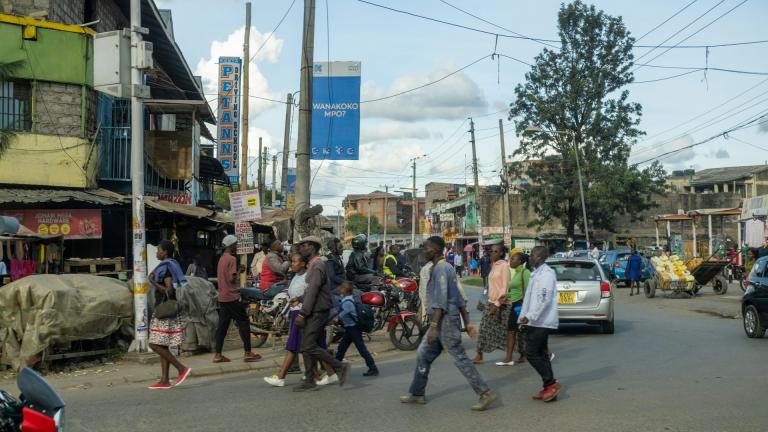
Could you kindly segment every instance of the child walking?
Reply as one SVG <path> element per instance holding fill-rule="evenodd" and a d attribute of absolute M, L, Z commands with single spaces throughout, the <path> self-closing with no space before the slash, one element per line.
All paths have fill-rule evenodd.
<path fill-rule="evenodd" d="M 344 334 L 343 338 L 339 344 L 336 356 L 337 360 L 342 361 L 349 347 L 353 343 L 361 356 L 365 361 L 369 370 L 362 375 L 367 377 L 378 376 L 379 372 L 374 360 L 367 348 L 364 341 L 362 332 L 357 326 L 357 312 L 356 310 L 352 284 L 345 280 L 340 286 L 340 295 L 342 296 L 341 309 L 336 319 L 344 325 Z"/>

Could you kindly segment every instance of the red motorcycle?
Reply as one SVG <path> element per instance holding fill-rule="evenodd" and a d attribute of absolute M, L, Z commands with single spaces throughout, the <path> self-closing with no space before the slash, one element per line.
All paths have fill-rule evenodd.
<path fill-rule="evenodd" d="M 17 399 L 0 389 L 0 432 L 59 432 L 64 430 L 64 415 L 65 403 L 53 388 L 46 381 L 42 376 L 27 367 L 20 371 L 17 381 L 17 385 L 22 395 Z"/>
<path fill-rule="evenodd" d="M 384 285 L 380 287 L 380 291 L 372 291 L 362 294 L 361 302 L 372 307 L 375 311 L 374 326 L 373 331 L 383 330 L 386 326 L 391 341 L 396 348 L 404 351 L 415 350 L 419 345 L 424 334 L 423 328 L 416 311 L 401 308 L 401 304 L 412 296 L 418 297 L 418 283 L 412 278 L 401 278 L 394 280 L 386 280 Z"/>

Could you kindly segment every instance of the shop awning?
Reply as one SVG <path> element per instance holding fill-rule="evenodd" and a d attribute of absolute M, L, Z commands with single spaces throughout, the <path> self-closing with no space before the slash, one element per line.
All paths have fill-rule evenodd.
<path fill-rule="evenodd" d="M 122 204 L 124 200 L 121 195 L 102 189 L 91 190 L 45 189 L 13 188 L 0 188 L 0 204 L 11 203 L 31 204 L 42 203 L 62 203 L 71 201 L 87 203 L 97 205 L 117 205 Z"/>
<path fill-rule="evenodd" d="M 202 182 L 215 184 L 219 185 L 230 186 L 230 181 L 221 164 L 218 160 L 212 157 L 200 155 L 199 176 L 199 180 Z"/>
<path fill-rule="evenodd" d="M 659 215 L 655 216 L 654 220 L 657 222 L 664 221 L 686 221 L 692 219 L 686 214 L 665 214 L 663 215 Z"/>
<path fill-rule="evenodd" d="M 182 204 L 174 203 L 167 201 L 163 201 L 146 197 L 145 202 L 146 206 L 153 209 L 169 213 L 173 213 L 196 218 L 209 218 L 215 215 L 215 211 L 209 209 Z"/>
<path fill-rule="evenodd" d="M 692 210 L 688 212 L 688 216 L 741 216 L 741 208 L 718 208 L 716 209 L 706 209 Z"/>

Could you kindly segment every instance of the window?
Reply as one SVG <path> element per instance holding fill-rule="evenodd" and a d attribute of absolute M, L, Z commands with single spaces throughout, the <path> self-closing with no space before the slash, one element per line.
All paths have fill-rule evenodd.
<path fill-rule="evenodd" d="M 574 282 L 585 281 L 597 281 L 601 280 L 600 274 L 597 267 L 594 263 L 588 262 L 572 261 L 563 261 L 561 262 L 552 262 L 547 264 L 555 271 L 558 282 L 559 281 L 570 281 Z"/>
<path fill-rule="evenodd" d="M 0 81 L 0 129 L 5 129 L 15 131 L 31 131 L 31 90 L 29 82 L 21 81 Z"/>

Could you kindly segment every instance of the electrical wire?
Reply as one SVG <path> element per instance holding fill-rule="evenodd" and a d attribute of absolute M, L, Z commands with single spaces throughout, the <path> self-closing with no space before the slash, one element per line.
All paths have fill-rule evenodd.
<path fill-rule="evenodd" d="M 664 21 L 653 28 L 634 41 L 638 42 L 671 20 L 681 13 L 696 2 L 698 0 L 693 0 Z"/>
<path fill-rule="evenodd" d="M 728 140 L 731 139 L 761 150 L 768 152 L 768 148 L 762 147 L 746 141 L 730 135 L 725 134 L 724 138 Z"/>
<path fill-rule="evenodd" d="M 692 70 L 689 71 L 673 75 L 656 79 L 645 80 L 641 81 L 633 81 L 628 84 L 638 84 L 653 83 L 677 78 L 699 72 L 699 70 Z"/>
<path fill-rule="evenodd" d="M 279 28 L 295 4 L 296 0 L 293 0 L 286 11 L 281 18 L 277 24 L 270 33 L 268 37 L 264 41 L 254 54 L 250 57 L 249 62 L 253 61 L 255 58 L 265 46 Z"/>

